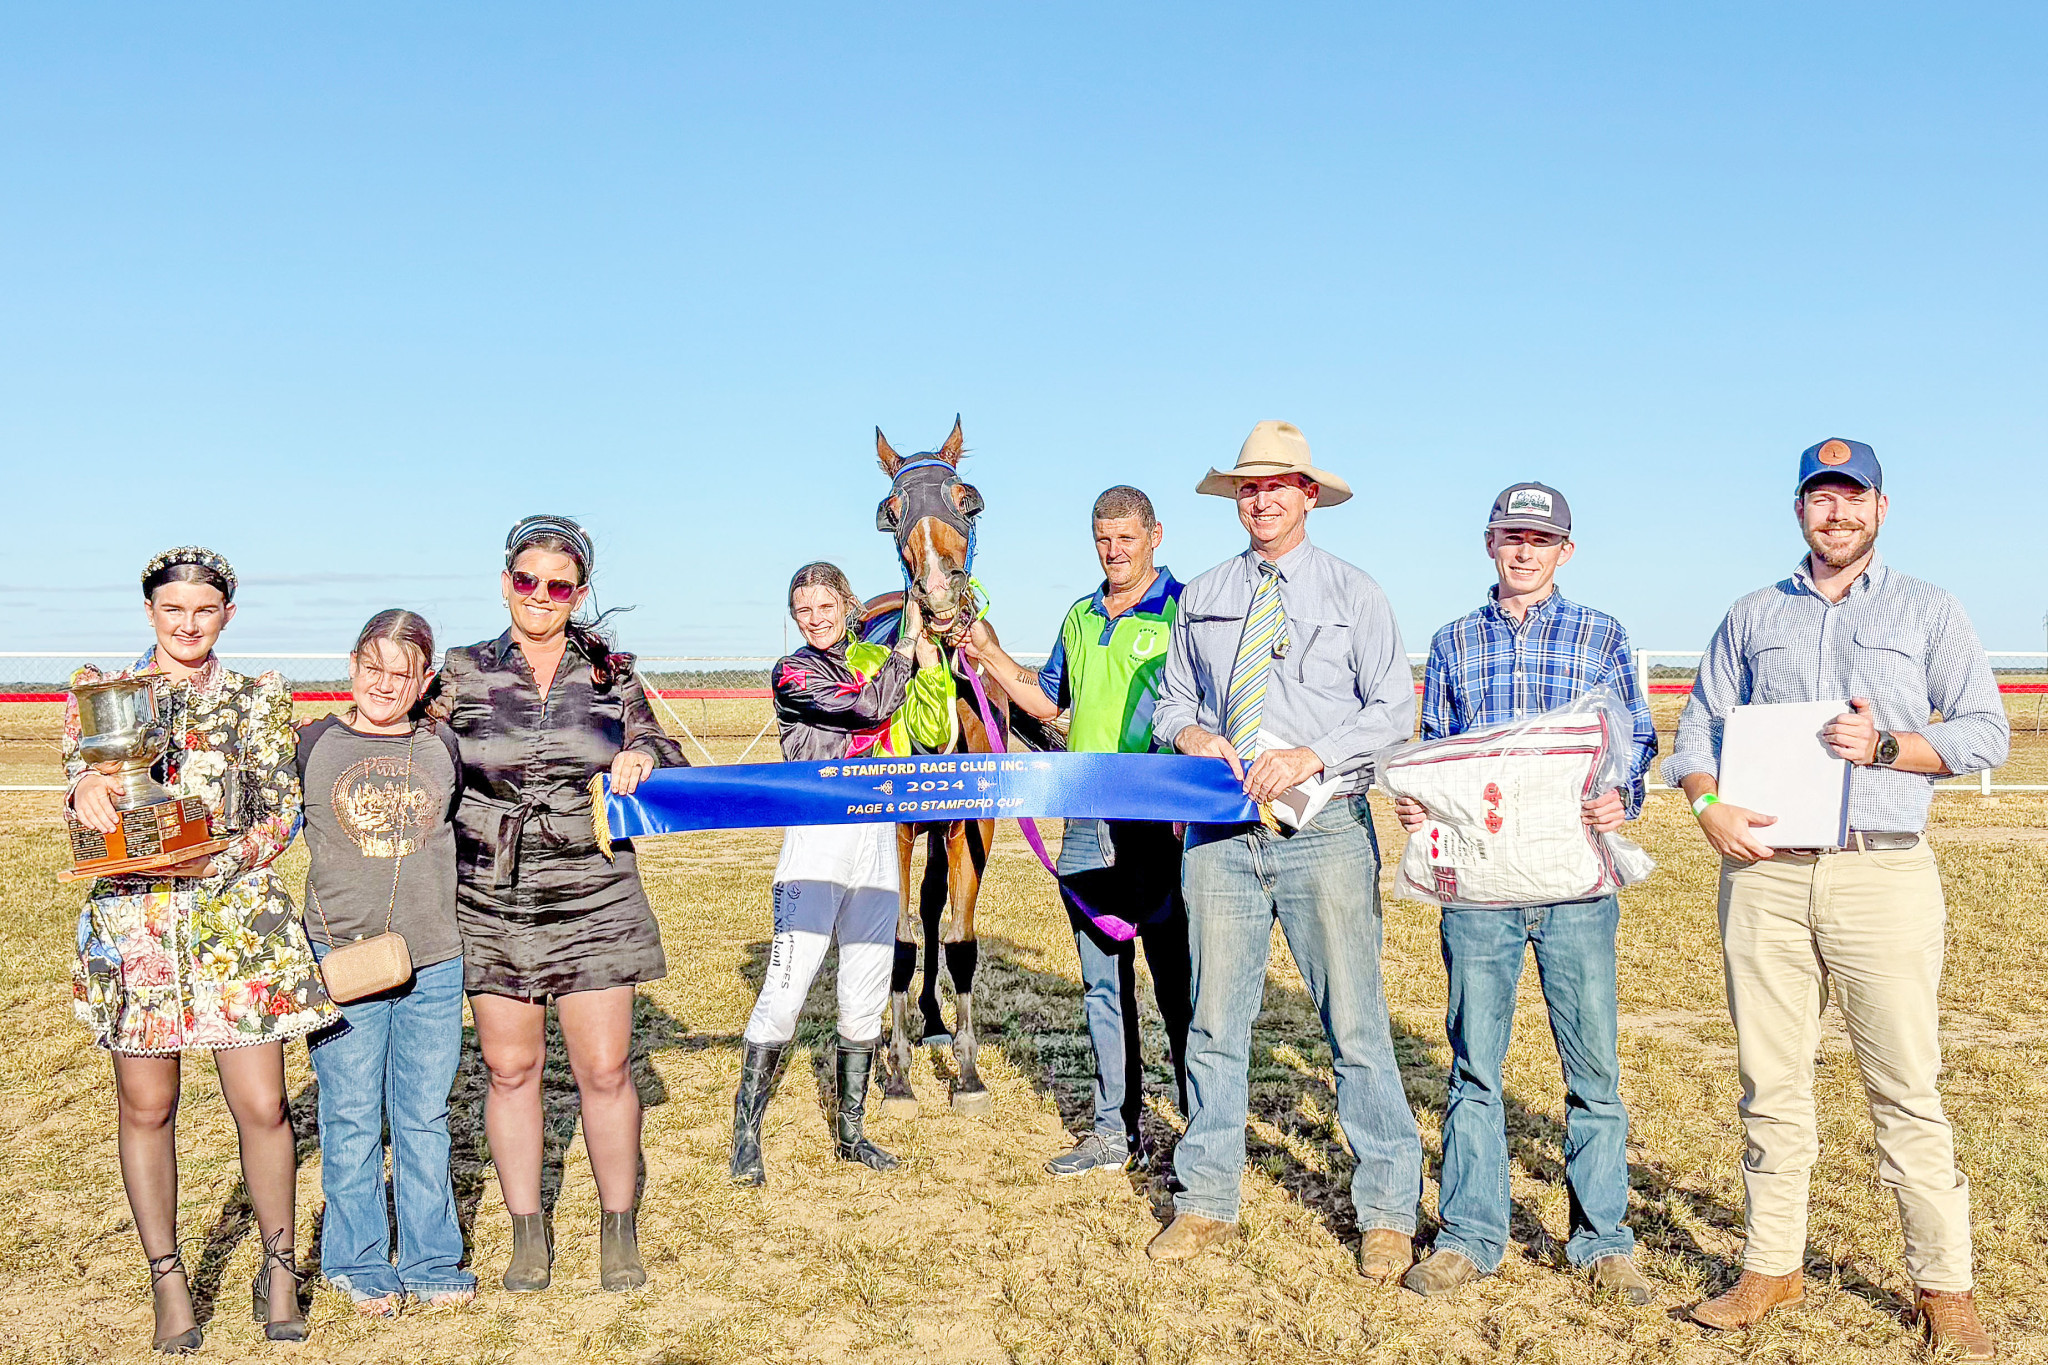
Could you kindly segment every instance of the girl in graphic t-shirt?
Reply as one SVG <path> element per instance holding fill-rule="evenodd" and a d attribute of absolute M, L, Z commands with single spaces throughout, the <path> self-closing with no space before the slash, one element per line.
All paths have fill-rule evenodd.
<path fill-rule="evenodd" d="M 435 1305 L 464 1303 L 474 1296 L 475 1276 L 460 1265 L 464 1248 L 451 1185 L 448 1102 L 461 1050 L 464 963 L 455 912 L 456 859 L 453 812 L 460 788 L 458 743 L 447 727 L 426 718 L 420 705 L 435 658 L 432 628 L 414 613 L 392 608 L 365 624 L 349 657 L 353 706 L 299 730 L 296 762 L 306 793 L 306 836 L 310 857 L 304 919 L 317 958 L 355 940 L 392 931 L 402 936 L 414 972 L 403 985 L 342 1004 L 344 1021 L 309 1040 L 318 1081 L 323 1194 L 322 1273 L 368 1316 L 393 1316 L 407 1296 Z M 389 1117 L 398 1244 L 394 1266 L 387 1227 L 382 1133 Z"/>

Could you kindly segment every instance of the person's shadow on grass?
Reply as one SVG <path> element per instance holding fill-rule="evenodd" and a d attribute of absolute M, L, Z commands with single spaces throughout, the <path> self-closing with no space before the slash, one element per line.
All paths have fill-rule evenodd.
<path fill-rule="evenodd" d="M 1330 1049 L 1313 1002 L 1304 991 L 1280 984 L 1269 973 L 1262 1009 L 1255 1022 L 1249 1072 L 1247 1156 L 1355 1254 L 1361 1237 L 1349 1196 L 1354 1160 L 1339 1128 Z M 1021 961 L 1037 954 L 1001 939 L 984 937 L 977 986 L 978 1015 L 986 1043 L 998 1049 L 1056 1105 L 1069 1132 L 1086 1132 L 1093 1124 L 1093 1056 L 1086 1031 L 1079 977 L 1034 970 Z M 1704 1246 L 1689 1228 L 1700 1225 L 1740 1238 L 1743 1210 L 1701 1186 L 1693 1175 L 1638 1156 L 1630 1161 L 1631 1203 L 1629 1221 L 1641 1246 L 1695 1268 L 1711 1294 L 1740 1274 L 1739 1255 Z M 1171 1221 L 1170 1153 L 1180 1131 L 1172 1119 L 1173 1080 L 1163 1027 L 1146 982 L 1143 1021 L 1147 1103 L 1141 1121 L 1147 1144 L 1161 1157 L 1150 1169 L 1131 1173 L 1133 1190 L 1149 1200 L 1160 1224 Z M 1547 1110 L 1533 1107 L 1509 1090 L 1504 1094 L 1510 1161 L 1533 1180 L 1563 1188 L 1566 1124 Z M 1409 1105 L 1420 1116 L 1441 1116 L 1447 1098 L 1442 1040 L 1394 1021 L 1391 1036 Z M 1825 1256 L 1809 1244 L 1807 1268 L 1884 1311 L 1898 1315 L 1909 1308 L 1904 1298 L 1872 1281 L 1866 1268 Z M 1510 1206 L 1510 1238 L 1532 1262 L 1565 1269 L 1564 1246 L 1546 1230 L 1534 1201 L 1515 1197 Z M 1441 1148 L 1433 1124 L 1423 1123 L 1424 1173 L 1430 1182 L 1441 1179 Z M 1541 1008 L 1520 1011 L 1520 1027 L 1545 1027 Z M 1426 1214 L 1416 1238 L 1424 1253 L 1435 1227 Z M 1260 1127 L 1278 1131 L 1279 1142 L 1260 1136 Z M 1738 1122 L 1733 1112 L 1712 1121 Z"/>
<path fill-rule="evenodd" d="M 465 1027 L 462 1056 L 450 1101 L 451 1163 L 458 1218 L 467 1246 L 473 1245 L 474 1226 L 482 1199 L 490 1158 L 484 1123 L 484 1106 L 490 1080 L 472 1027 Z M 547 1016 L 542 1080 L 543 1136 L 541 1183 L 542 1214 L 551 1222 L 561 1192 L 566 1156 L 581 1122 L 579 1097 L 555 1011 L 551 1008 Z M 662 1051 L 696 1051 L 733 1041 L 722 1035 L 695 1034 L 644 993 L 636 996 L 628 1063 L 644 1110 L 667 1103 L 668 1092 L 650 1058 Z"/>
<path fill-rule="evenodd" d="M 482 1110 L 489 1082 L 472 1027 L 464 1027 L 462 1054 L 450 1099 L 451 1175 L 468 1264 L 489 1161 Z M 575 1137 L 581 1111 L 558 1021 L 551 1009 L 546 1026 L 546 1058 L 543 1071 L 542 1211 L 551 1218 L 560 1194 L 566 1154 Z M 693 1034 L 646 995 L 636 997 L 629 1064 L 644 1108 L 667 1103 L 667 1091 L 650 1061 L 654 1052 L 676 1049 L 691 1051 L 737 1043 L 737 1036 Z M 237 1178 L 205 1236 L 191 1278 L 195 1314 L 202 1327 L 210 1321 L 218 1305 L 229 1259 L 254 1230 L 255 1222 L 245 1183 Z M 310 1081 L 288 1100 L 300 1169 L 320 1155 L 317 1119 L 320 1096 L 317 1081 Z M 297 1254 L 297 1263 L 308 1284 L 318 1272 L 324 1223 L 321 1201 L 314 1201 L 311 1236 Z M 389 1179 L 384 1192 L 392 1248 L 397 1246 L 396 1212 Z"/>
<path fill-rule="evenodd" d="M 255 1231 L 255 1217 L 245 1181 L 239 1175 L 201 1243 L 200 1253 L 192 1267 L 189 1283 L 196 1324 L 204 1328 L 213 1318 L 223 1292 L 227 1266 L 237 1247 Z M 287 1101 L 300 1168 L 317 1152 L 317 1082 L 310 1081 Z M 302 1275 L 318 1270 L 320 1222 L 316 1217 L 309 1245 L 296 1254 Z"/>

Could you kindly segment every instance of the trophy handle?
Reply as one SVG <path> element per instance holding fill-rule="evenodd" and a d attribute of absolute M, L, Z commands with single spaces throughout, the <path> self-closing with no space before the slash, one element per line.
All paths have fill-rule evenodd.
<path fill-rule="evenodd" d="M 246 829 L 245 811 L 246 787 L 241 766 L 237 763 L 230 765 L 222 775 L 221 825 L 223 834 L 237 835 Z"/>

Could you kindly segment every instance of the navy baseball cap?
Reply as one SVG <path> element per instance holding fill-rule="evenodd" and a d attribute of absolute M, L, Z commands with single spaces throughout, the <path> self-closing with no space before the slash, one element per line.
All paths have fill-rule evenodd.
<path fill-rule="evenodd" d="M 1802 452 L 1797 487 L 1802 494 L 1808 484 L 1817 477 L 1824 475 L 1839 475 L 1874 491 L 1882 491 L 1882 470 L 1872 448 L 1865 443 L 1837 438 L 1832 438 L 1816 444 Z"/>
<path fill-rule="evenodd" d="M 1526 529 L 1549 532 L 1568 538 L 1571 532 L 1571 512 L 1565 496 L 1553 488 L 1536 482 L 1526 482 L 1512 485 L 1500 493 L 1495 500 L 1486 529 Z"/>

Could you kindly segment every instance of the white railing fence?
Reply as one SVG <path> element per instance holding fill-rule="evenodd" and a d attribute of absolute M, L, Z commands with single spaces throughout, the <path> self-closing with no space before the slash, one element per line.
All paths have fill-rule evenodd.
<path fill-rule="evenodd" d="M 2036 689 L 2048 686 L 2048 650 L 2014 651 L 1987 651 L 1993 670 L 2003 690 L 2033 697 L 2038 731 L 2045 695 Z M 1639 680 L 1645 695 L 1659 695 L 1657 688 L 1689 687 L 1704 651 L 1696 650 L 1640 650 L 1635 653 Z M 1994 770 L 1985 770 L 1968 779 L 1956 779 L 1935 783 L 1936 791 L 1971 792 L 1987 797 L 2000 792 L 2048 792 L 2048 784 L 1996 783 Z M 1654 782 L 1648 789 L 1654 791 L 1676 790 Z"/>
<path fill-rule="evenodd" d="M 637 666 L 671 724 L 680 729 L 709 761 L 715 761 L 674 703 L 685 699 L 702 702 L 745 699 L 765 691 L 774 656 L 640 655 Z M 0 651 L 0 697 L 59 697 L 76 668 L 88 663 L 110 670 L 130 666 L 137 654 L 131 650 Z M 299 693 L 345 693 L 348 687 L 346 653 L 326 652 L 222 652 L 220 657 L 239 672 L 279 671 Z M 1638 679 L 1646 696 L 1669 695 L 1690 687 L 1702 650 L 1637 650 Z M 1993 668 L 2004 688 L 2033 694 L 2036 712 L 2048 707 L 2048 694 L 2035 689 L 2048 687 L 2048 650 L 1989 651 Z M 1979 794 L 2048 791 L 2048 784 L 1999 784 L 1990 770 L 1973 778 L 1937 783 L 1937 791 L 1973 791 Z M 745 761 L 773 726 L 771 715 L 735 761 Z M 1426 654 L 1409 653 L 1409 659 L 1419 678 Z M 1018 654 L 1019 663 L 1043 663 L 1044 655 Z M 42 787 L 0 786 L 0 790 L 48 790 Z M 1653 782 L 1652 791 L 1673 790 Z"/>

